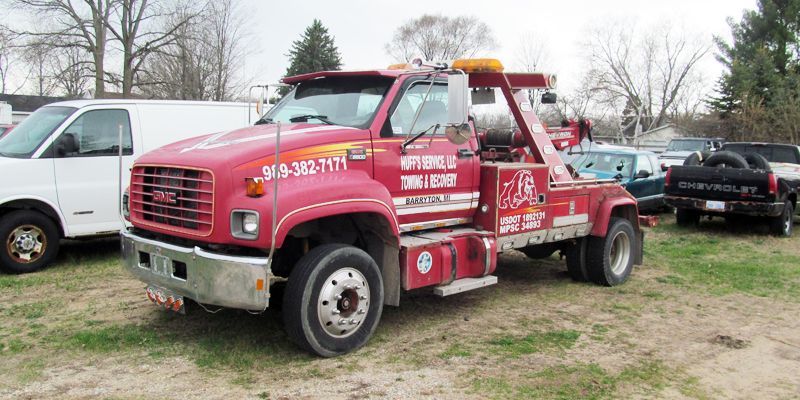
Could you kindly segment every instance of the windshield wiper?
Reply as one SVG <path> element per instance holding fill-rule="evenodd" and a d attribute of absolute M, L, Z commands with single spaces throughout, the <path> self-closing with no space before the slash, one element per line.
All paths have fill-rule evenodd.
<path fill-rule="evenodd" d="M 329 125 L 334 125 L 334 123 L 328 120 L 326 115 L 316 115 L 308 114 L 306 115 L 302 115 L 293 117 L 289 119 L 292 123 L 301 122 L 306 122 L 310 119 L 315 119 Z"/>
<path fill-rule="evenodd" d="M 255 125 L 268 124 L 273 123 L 273 118 L 263 117 L 262 118 L 258 120 L 253 124 Z"/>
<path fill-rule="evenodd" d="M 405 153 L 407 145 L 408 146 L 426 134 L 433 129 L 433 133 L 434 135 L 440 126 L 440 124 L 435 124 L 430 127 L 405 140 L 401 145 L 401 153 Z"/>

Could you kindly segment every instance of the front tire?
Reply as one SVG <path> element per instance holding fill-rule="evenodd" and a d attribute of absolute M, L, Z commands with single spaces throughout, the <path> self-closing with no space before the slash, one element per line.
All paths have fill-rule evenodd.
<path fill-rule="evenodd" d="M 584 238 L 578 238 L 575 243 L 569 246 L 565 251 L 567 270 L 572 279 L 577 282 L 585 282 L 589 281 L 589 275 L 587 267 L 587 250 L 588 238 L 582 237 Z"/>
<path fill-rule="evenodd" d="M 587 250 L 587 270 L 592 281 L 598 284 L 608 286 L 614 286 L 624 283 L 628 278 L 632 270 L 637 246 L 637 238 L 632 223 L 625 218 L 612 217 L 605 237 L 589 236 Z"/>
<path fill-rule="evenodd" d="M 0 238 L 4 240 L 2 250 L 0 254 L 0 271 L 17 274 L 35 272 L 49 265 L 55 258 L 59 249 L 59 236 L 58 229 L 53 221 L 43 214 L 30 210 L 18 210 L 3 216 L 0 222 Z"/>
<path fill-rule="evenodd" d="M 787 200 L 785 203 L 783 211 L 781 215 L 773 218 L 770 222 L 770 230 L 773 235 L 781 237 L 791 237 L 793 233 L 793 226 L 794 208 L 791 202 Z"/>
<path fill-rule="evenodd" d="M 351 246 L 339 244 L 325 244 L 312 249 L 298 261 L 291 273 L 284 293 L 283 310 L 283 319 L 288 336 L 301 348 L 323 357 L 332 357 L 353 351 L 363 346 L 369 339 L 378 325 L 382 312 L 384 293 L 381 273 L 374 260 L 364 251 Z"/>

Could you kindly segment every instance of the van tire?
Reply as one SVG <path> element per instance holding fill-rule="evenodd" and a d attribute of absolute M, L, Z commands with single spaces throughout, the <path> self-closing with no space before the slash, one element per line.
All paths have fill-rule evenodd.
<path fill-rule="evenodd" d="M 587 268 L 587 249 L 588 239 L 584 237 L 577 239 L 574 244 L 568 246 L 565 252 L 567 269 L 568 273 L 572 279 L 577 282 L 587 282 L 589 279 L 589 274 Z"/>
<path fill-rule="evenodd" d="M 588 236 L 586 264 L 589 277 L 595 283 L 606 286 L 615 286 L 624 283 L 628 278 L 632 270 L 636 256 L 637 238 L 632 223 L 627 219 L 616 217 L 611 217 L 605 237 Z"/>
<path fill-rule="evenodd" d="M 770 230 L 773 235 L 780 237 L 791 237 L 793 233 L 793 229 L 794 207 L 790 200 L 786 200 L 783 211 L 778 217 L 773 217 L 770 221 Z"/>
<path fill-rule="evenodd" d="M 53 262 L 59 251 L 59 232 L 55 223 L 48 217 L 36 211 L 30 210 L 18 210 L 7 214 L 0 220 L 0 237 L 3 241 L 0 250 L 0 270 L 7 273 L 18 274 L 34 272 L 46 267 Z"/>
<path fill-rule="evenodd" d="M 332 357 L 351 352 L 363 346 L 373 334 L 381 317 L 384 297 L 382 276 L 376 263 L 366 252 L 353 246 L 338 244 L 325 244 L 312 249 L 300 259 L 291 272 L 285 289 L 283 305 L 283 318 L 286 331 L 290 339 L 303 349 L 323 357 Z"/>

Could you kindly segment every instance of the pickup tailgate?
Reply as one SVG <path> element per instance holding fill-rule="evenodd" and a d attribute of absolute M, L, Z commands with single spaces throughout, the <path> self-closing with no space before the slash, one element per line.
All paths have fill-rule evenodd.
<path fill-rule="evenodd" d="M 677 196 L 709 200 L 732 201 L 771 201 L 773 196 L 769 195 L 769 173 L 763 170 L 732 168 L 716 168 L 697 166 L 672 166 L 670 171 L 668 184 L 665 188 L 665 195 L 670 196 Z"/>

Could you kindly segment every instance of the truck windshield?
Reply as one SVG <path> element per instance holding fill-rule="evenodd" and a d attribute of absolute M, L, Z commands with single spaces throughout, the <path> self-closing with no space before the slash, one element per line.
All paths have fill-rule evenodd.
<path fill-rule="evenodd" d="M 70 107 L 47 106 L 40 108 L 26 118 L 16 127 L 0 139 L 0 156 L 19 158 L 27 158 L 31 156 L 44 140 L 48 138 L 53 131 L 68 117 L 77 109 Z"/>
<path fill-rule="evenodd" d="M 705 150 L 704 147 L 705 140 L 671 140 L 666 150 L 667 151 L 701 151 Z"/>
<path fill-rule="evenodd" d="M 348 77 L 329 77 L 302 82 L 263 117 L 261 121 L 291 123 L 304 122 L 316 124 L 332 124 L 360 128 L 366 128 L 372 121 L 377 110 L 394 79 L 380 76 L 371 77 L 357 76 Z"/>
<path fill-rule="evenodd" d="M 599 172 L 610 173 L 614 175 L 620 174 L 625 177 L 630 176 L 633 171 L 633 156 L 629 155 L 610 153 L 588 153 L 583 155 L 576 160 L 572 164 L 576 170 L 589 170 Z"/>

